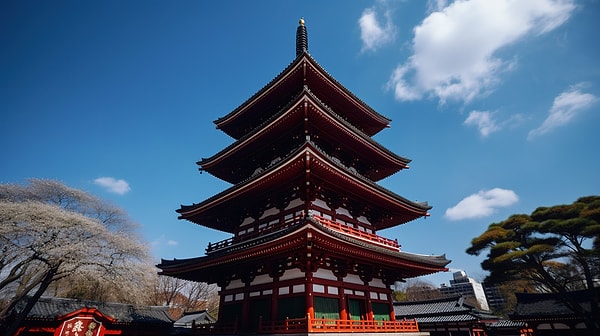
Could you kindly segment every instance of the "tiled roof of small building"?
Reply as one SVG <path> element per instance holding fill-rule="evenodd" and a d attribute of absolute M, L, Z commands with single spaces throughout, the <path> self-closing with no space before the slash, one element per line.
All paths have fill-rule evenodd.
<path fill-rule="evenodd" d="M 492 315 L 488 312 L 478 310 L 473 306 L 465 302 L 463 297 L 458 296 L 447 297 L 429 300 L 409 302 L 394 302 L 394 311 L 397 319 L 407 318 L 408 319 L 416 319 L 418 323 L 438 323 L 461 322 L 475 322 L 483 320 L 498 320 L 497 316 Z"/>
<path fill-rule="evenodd" d="M 145 307 L 119 303 L 113 303 L 71 299 L 42 297 L 36 303 L 26 318 L 47 319 L 55 319 L 60 316 L 76 311 L 83 308 L 95 308 L 103 314 L 115 319 L 117 323 L 145 323 L 170 324 L 174 321 L 168 316 L 168 307 L 156 306 L 145 306 Z M 16 310 L 20 310 L 24 308 L 25 303 L 17 306 Z"/>
<path fill-rule="evenodd" d="M 200 311 L 191 313 L 187 313 L 173 324 L 176 327 L 182 327 L 191 328 L 194 324 L 197 325 L 202 324 L 213 323 L 217 320 L 212 316 L 205 310 Z"/>
<path fill-rule="evenodd" d="M 515 308 L 515 312 L 510 316 L 514 318 L 521 318 L 533 316 L 542 316 L 573 315 L 574 313 L 563 301 L 557 293 L 515 293 L 517 300 L 517 304 Z M 589 292 L 584 290 L 569 292 L 570 297 L 578 302 L 582 307 L 588 311 L 590 311 L 590 305 Z M 600 288 L 596 288 L 596 292 L 600 292 Z"/>
<path fill-rule="evenodd" d="M 488 327 L 493 328 L 508 328 L 521 327 L 525 327 L 526 323 L 524 322 L 508 320 L 500 320 L 498 321 L 486 324 Z"/>
<path fill-rule="evenodd" d="M 438 315 L 443 314 L 467 312 L 471 311 L 473 307 L 464 303 L 461 297 L 457 296 L 455 297 L 448 297 L 429 300 L 408 302 L 394 302 L 394 309 L 396 316 L 409 316 L 413 317 L 418 316 L 424 316 L 434 314 Z"/>
<path fill-rule="evenodd" d="M 418 323 L 434 323 L 455 322 L 460 322 L 475 321 L 479 320 L 474 316 L 469 314 L 460 314 L 458 315 L 436 316 L 423 317 L 419 317 L 415 318 Z"/>

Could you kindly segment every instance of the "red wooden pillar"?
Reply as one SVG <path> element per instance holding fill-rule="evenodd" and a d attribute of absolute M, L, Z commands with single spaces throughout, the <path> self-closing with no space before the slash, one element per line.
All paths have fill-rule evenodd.
<path fill-rule="evenodd" d="M 374 318 L 372 305 L 371 298 L 371 289 L 367 282 L 365 280 L 366 296 L 366 315 L 365 319 L 368 320 L 373 320 Z"/>
<path fill-rule="evenodd" d="M 389 305 L 390 309 L 389 307 L 389 315 L 390 321 L 396 321 L 395 314 L 393 306 L 393 305 L 390 301 Z"/>
<path fill-rule="evenodd" d="M 389 290 L 387 294 L 388 296 L 389 315 L 390 321 L 396 321 L 394 309 L 393 304 L 393 294 L 391 290 Z"/>
<path fill-rule="evenodd" d="M 252 282 L 247 282 L 243 288 L 242 292 L 243 294 L 242 308 L 241 325 L 242 330 L 245 330 L 250 327 L 250 308 L 249 291 L 250 283 Z"/>
<path fill-rule="evenodd" d="M 311 262 L 312 258 L 312 232 L 308 231 L 306 236 L 307 240 L 306 258 L 305 265 L 305 279 L 306 301 L 306 312 L 307 316 L 311 319 L 315 319 L 314 307 L 313 286 L 312 288 L 313 278 L 312 270 L 313 266 Z M 310 156 L 308 152 L 306 153 L 307 175 L 309 171 L 308 166 L 310 160 Z M 308 213 L 308 208 L 305 212 Z M 307 204 L 310 202 L 306 202 Z"/>
<path fill-rule="evenodd" d="M 346 297 L 344 293 L 343 282 L 338 279 L 339 287 L 338 286 L 338 291 L 340 307 L 340 319 L 342 320 L 346 320 L 348 319 L 347 308 Z"/>
<path fill-rule="evenodd" d="M 219 293 L 218 291 L 219 299 L 219 305 L 218 316 L 224 316 L 223 310 L 225 305 L 225 295 L 222 295 L 222 291 L 225 290 L 226 286 L 222 286 L 224 287 L 221 287 Z M 219 320 L 217 320 L 217 323 L 220 324 Z"/>
<path fill-rule="evenodd" d="M 314 312 L 314 303 L 312 283 L 313 279 L 312 280 L 312 275 L 311 264 L 310 259 L 307 262 L 307 267 L 305 273 L 306 275 L 305 279 L 306 279 L 305 283 L 306 289 L 306 312 L 308 316 L 312 319 L 316 318 L 315 317 Z"/>
<path fill-rule="evenodd" d="M 273 278 L 273 284 L 272 289 L 273 291 L 271 296 L 272 300 L 271 307 L 271 321 L 275 321 L 277 320 L 278 312 L 278 301 L 279 289 L 278 291 L 279 283 L 279 276 L 277 276 Z"/>

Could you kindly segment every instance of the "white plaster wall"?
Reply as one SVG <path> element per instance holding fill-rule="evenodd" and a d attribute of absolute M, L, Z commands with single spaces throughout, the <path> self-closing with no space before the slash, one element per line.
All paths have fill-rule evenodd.
<path fill-rule="evenodd" d="M 340 214 L 345 215 L 351 218 L 352 218 L 352 216 L 347 209 L 343 208 L 342 209 L 341 207 L 336 209 L 336 214 Z"/>
<path fill-rule="evenodd" d="M 358 275 L 352 274 L 348 274 L 343 280 L 343 282 L 351 283 L 356 284 L 364 284 L 364 282 L 362 281 Z"/>
<path fill-rule="evenodd" d="M 264 274 L 262 275 L 256 276 L 254 280 L 252 281 L 251 285 L 257 285 L 261 284 L 272 283 L 273 281 L 273 280 L 268 274 Z"/>
<path fill-rule="evenodd" d="M 241 288 L 244 287 L 244 283 L 239 279 L 235 279 L 237 280 L 232 280 L 228 286 L 225 288 L 228 290 L 237 288 Z"/>
<path fill-rule="evenodd" d="M 330 280 L 337 280 L 337 278 L 333 273 L 331 270 L 323 269 L 319 269 L 313 274 L 313 278 L 316 278 Z"/>
<path fill-rule="evenodd" d="M 331 210 L 327 204 L 326 203 L 326 202 L 320 199 L 316 199 L 312 204 L 316 206 L 327 210 Z"/>
<path fill-rule="evenodd" d="M 293 279 L 304 278 L 305 276 L 304 272 L 297 268 L 293 268 L 295 269 L 290 269 L 286 270 L 284 274 L 280 277 L 280 281 Z"/>
<path fill-rule="evenodd" d="M 381 279 L 373 279 L 370 283 L 369 281 L 369 286 L 374 287 L 383 288 L 387 288 L 387 286 L 385 285 Z"/>
<path fill-rule="evenodd" d="M 260 218 L 261 219 L 265 218 L 269 216 L 278 214 L 279 212 L 280 211 L 276 208 L 274 207 L 267 210 L 266 210 Z"/>
<path fill-rule="evenodd" d="M 303 202 L 300 198 L 292 200 L 289 204 L 285 209 L 286 210 L 288 210 L 302 205 L 303 203 Z"/>

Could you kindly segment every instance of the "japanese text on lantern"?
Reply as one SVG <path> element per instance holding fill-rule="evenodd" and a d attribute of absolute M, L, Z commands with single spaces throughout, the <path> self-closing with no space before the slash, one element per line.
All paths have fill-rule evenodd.
<path fill-rule="evenodd" d="M 101 323 L 90 317 L 75 317 L 75 318 L 68 320 L 64 322 L 61 329 L 60 336 L 100 336 L 100 327 Z"/>

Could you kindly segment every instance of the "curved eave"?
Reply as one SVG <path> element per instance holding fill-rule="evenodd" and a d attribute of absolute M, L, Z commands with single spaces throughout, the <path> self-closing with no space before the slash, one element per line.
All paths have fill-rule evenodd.
<path fill-rule="evenodd" d="M 285 229 L 266 235 L 238 243 L 214 253 L 205 256 L 185 259 L 161 260 L 161 264 L 156 266 L 162 270 L 164 275 L 174 275 L 201 270 L 211 267 L 218 267 L 231 264 L 233 262 L 238 263 L 263 257 L 271 258 L 273 253 L 284 248 L 289 251 L 305 246 L 305 242 L 306 238 L 302 231 L 298 229 L 299 225 L 294 225 Z"/>
<path fill-rule="evenodd" d="M 340 163 L 334 161 L 325 153 L 321 152 L 318 148 L 311 146 L 313 153 L 319 154 L 311 159 L 311 174 L 319 176 L 323 182 L 328 184 L 333 187 L 339 187 L 340 191 L 355 195 L 356 198 L 368 204 L 388 210 L 388 213 L 391 217 L 383 221 L 371 224 L 378 230 L 393 227 L 397 225 L 406 223 L 415 219 L 429 215 L 428 211 L 432 208 L 425 202 L 413 202 L 381 186 L 362 176 L 351 171 Z"/>
<path fill-rule="evenodd" d="M 340 138 L 349 139 L 355 139 L 354 144 L 342 143 L 343 146 L 357 148 L 366 144 L 367 148 L 362 151 L 368 155 L 374 152 L 378 157 L 382 168 L 365 175 L 370 179 L 378 181 L 408 167 L 411 160 L 397 155 L 386 148 L 358 129 L 353 126 L 325 105 L 306 87 L 303 91 L 295 97 L 291 103 L 253 131 L 233 143 L 211 157 L 197 162 L 201 169 L 217 177 L 230 183 L 236 183 L 240 181 L 238 176 L 232 174 L 231 169 L 225 168 L 238 162 L 235 155 L 241 152 L 252 143 L 259 142 L 263 139 L 267 139 L 278 133 L 283 132 L 290 123 L 299 122 L 303 117 L 300 109 L 303 102 L 309 102 L 311 108 L 315 108 L 321 121 L 329 125 L 343 134 Z M 313 119 L 309 115 L 309 121 Z M 288 121 L 284 122 L 287 117 Z"/>
<path fill-rule="evenodd" d="M 339 82 L 330 74 L 313 58 L 307 53 L 305 53 L 307 61 L 311 63 L 316 74 L 323 76 L 332 89 L 338 91 L 342 94 L 342 98 L 353 103 L 358 109 L 363 111 L 365 116 L 368 116 L 378 125 L 369 129 L 365 129 L 364 132 L 370 136 L 377 134 L 380 131 L 389 126 L 391 121 L 392 120 L 377 112 L 366 103 L 359 98 L 343 85 Z"/>
<path fill-rule="evenodd" d="M 405 269 L 407 277 L 413 277 L 431 274 L 447 270 L 446 266 L 452 261 L 446 259 L 445 255 L 425 255 L 399 251 L 393 251 L 358 239 L 346 234 L 329 229 L 321 225 L 315 220 L 311 218 L 311 222 L 314 223 L 316 228 L 323 233 L 323 239 L 320 244 L 329 252 L 336 252 L 347 257 L 352 257 L 358 260 L 370 261 L 375 260 L 388 267 L 401 268 Z M 320 246 L 318 242 L 312 246 Z"/>
<path fill-rule="evenodd" d="M 200 203 L 187 206 L 183 205 L 176 211 L 180 214 L 179 219 L 185 219 L 200 225 L 208 227 L 225 232 L 234 233 L 236 227 L 232 226 L 222 226 L 221 224 L 212 222 L 212 218 L 218 218 L 217 213 L 223 211 L 227 212 L 227 204 L 240 198 L 255 199 L 255 193 L 259 193 L 269 191 L 273 191 L 273 186 L 280 186 L 284 183 L 289 183 L 289 177 L 295 175 L 304 170 L 304 162 L 303 158 L 302 147 L 299 147 L 285 158 L 272 166 L 268 169 L 241 182 L 211 197 Z"/>
<path fill-rule="evenodd" d="M 351 102 L 356 109 L 364 113 L 348 117 L 357 122 L 367 135 L 372 136 L 388 126 L 392 120 L 378 113 L 341 84 L 313 59 L 307 51 L 300 55 L 291 63 L 277 76 L 266 85 L 238 107 L 226 115 L 213 121 L 217 128 L 236 139 L 240 138 L 245 134 L 238 134 L 234 129 L 229 127 L 239 118 L 248 113 L 264 99 L 269 99 L 270 95 L 282 87 L 290 87 L 285 93 L 294 94 L 295 87 L 301 87 L 307 84 L 307 73 L 311 70 L 303 68 L 308 64 L 311 66 L 318 78 L 322 79 L 324 85 L 318 85 L 319 88 L 327 87 L 329 91 L 338 93 L 338 99 Z"/>
<path fill-rule="evenodd" d="M 283 159 L 266 170 L 217 194 L 198 204 L 187 206 L 182 206 L 178 211 L 180 219 L 185 219 L 204 226 L 227 232 L 234 233 L 235 227 L 223 227 L 222 224 L 212 222 L 219 212 L 227 211 L 229 202 L 244 203 L 244 200 L 248 201 L 256 199 L 255 195 L 264 192 L 271 192 L 276 188 L 288 185 L 291 180 L 303 178 L 305 173 L 305 160 L 310 157 L 311 165 L 311 174 L 320 175 L 323 182 L 347 190 L 366 203 L 389 210 L 393 217 L 374 226 L 378 229 L 382 229 L 395 226 L 428 215 L 427 211 L 432 208 L 425 203 L 412 202 L 374 183 L 368 179 L 350 171 L 314 146 L 311 142 L 306 142 L 302 146 Z"/>
<path fill-rule="evenodd" d="M 248 110 L 252 105 L 256 104 L 258 100 L 265 97 L 269 92 L 274 91 L 277 87 L 282 85 L 285 81 L 290 79 L 294 73 L 299 70 L 298 66 L 302 61 L 302 57 L 298 57 L 293 61 L 273 79 L 266 85 L 235 109 L 226 115 L 213 121 L 217 128 L 222 130 L 227 134 L 235 138 L 239 138 L 239 136 L 229 133 L 227 126 L 233 122 Z"/>
<path fill-rule="evenodd" d="M 306 247 L 308 241 L 311 240 L 313 250 L 326 249 L 330 254 L 353 258 L 358 261 L 369 262 L 377 259 L 381 267 L 398 269 L 407 277 L 421 276 L 447 270 L 445 266 L 451 262 L 442 255 L 423 255 L 397 251 L 393 251 L 369 244 L 347 235 L 328 229 L 309 217 L 295 225 L 271 234 L 235 244 L 221 251 L 206 256 L 186 259 L 162 260 L 157 267 L 161 269 L 163 274 L 198 281 L 214 280 L 215 274 L 214 270 L 225 267 L 231 267 L 232 262 L 238 267 L 245 262 L 254 261 L 261 259 L 270 259 L 274 255 L 279 255 L 301 249 Z"/>

